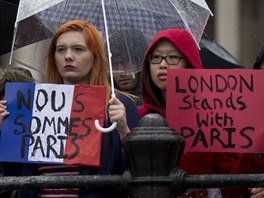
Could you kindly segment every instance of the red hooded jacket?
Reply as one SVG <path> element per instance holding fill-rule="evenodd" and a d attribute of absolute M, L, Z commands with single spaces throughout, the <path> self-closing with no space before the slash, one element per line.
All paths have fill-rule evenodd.
<path fill-rule="evenodd" d="M 144 58 L 142 76 L 142 88 L 143 106 L 138 108 L 140 118 L 149 113 L 157 113 L 166 118 L 166 112 L 155 106 L 151 104 L 151 99 L 147 93 L 147 89 L 144 82 L 144 78 L 148 78 L 150 76 L 150 72 L 146 68 L 150 66 L 150 64 L 147 58 L 154 48 L 158 43 L 162 39 L 166 39 L 170 41 L 182 54 L 188 61 L 191 67 L 195 69 L 201 69 L 203 68 L 198 49 L 197 45 L 191 35 L 186 30 L 178 29 L 167 29 L 169 30 L 162 31 L 157 34 L 150 44 L 145 54 Z M 197 174 L 216 173 L 215 160 L 215 155 L 212 153 L 203 153 L 194 152 L 190 153 L 185 153 L 182 157 L 180 163 L 180 167 L 189 174 Z"/>
<path fill-rule="evenodd" d="M 253 158 L 243 156 L 239 153 L 217 153 L 195 152 L 189 152 L 183 154 L 180 160 L 180 167 L 189 174 L 227 174 L 232 173 L 236 174 L 241 173 L 257 173 L 262 165 L 261 163 L 257 165 L 253 165 L 255 161 L 251 159 Z M 190 65 L 193 69 L 201 69 L 203 68 L 198 49 L 197 45 L 191 35 L 186 30 L 176 29 L 170 29 L 159 32 L 155 37 L 150 44 L 145 54 L 144 58 L 142 74 L 142 88 L 143 106 L 139 107 L 138 109 L 140 117 L 141 118 L 149 113 L 157 113 L 166 118 L 166 112 L 154 105 L 153 104 L 152 99 L 148 93 L 146 85 L 146 82 L 144 82 L 144 78 L 151 80 L 150 73 L 149 69 L 150 65 L 148 58 L 153 49 L 158 43 L 162 39 L 166 39 L 170 41 L 182 54 L 188 61 Z M 245 192 L 245 190 L 238 192 L 233 190 L 228 192 L 229 197 L 238 197 Z"/>

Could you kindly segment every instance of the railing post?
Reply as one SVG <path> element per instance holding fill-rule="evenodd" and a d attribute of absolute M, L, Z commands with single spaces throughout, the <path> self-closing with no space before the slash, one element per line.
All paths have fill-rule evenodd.
<path fill-rule="evenodd" d="M 133 131 L 125 138 L 124 143 L 129 161 L 130 165 L 131 179 L 140 181 L 140 180 L 153 177 L 165 176 L 169 177 L 170 173 L 175 167 L 178 162 L 183 150 L 183 146 L 185 142 L 183 138 L 176 134 L 175 130 L 169 128 L 166 121 L 163 117 L 158 114 L 149 114 L 142 118 L 139 124 L 139 127 L 133 129 Z M 152 184 L 136 185 L 134 182 L 130 189 L 130 194 L 132 198 L 165 198 L 170 197 L 170 186 L 159 184 Z"/>

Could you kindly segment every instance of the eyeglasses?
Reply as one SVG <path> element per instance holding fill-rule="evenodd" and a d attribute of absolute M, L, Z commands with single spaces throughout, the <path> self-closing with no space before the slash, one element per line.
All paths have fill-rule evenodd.
<path fill-rule="evenodd" d="M 160 64 L 164 58 L 166 62 L 166 63 L 170 65 L 177 65 L 180 61 L 180 60 L 184 58 L 184 57 L 173 55 L 164 56 L 156 55 L 150 55 L 149 58 L 150 63 L 155 64 Z"/>

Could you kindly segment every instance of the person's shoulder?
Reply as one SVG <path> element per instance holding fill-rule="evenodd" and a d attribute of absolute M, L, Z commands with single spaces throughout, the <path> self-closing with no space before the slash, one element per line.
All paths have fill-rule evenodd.
<path fill-rule="evenodd" d="M 146 106 L 141 105 L 143 106 L 139 106 L 138 109 L 138 111 L 144 111 L 148 110 L 144 107 Z"/>
<path fill-rule="evenodd" d="M 135 107 L 136 105 L 136 104 L 134 100 L 130 97 L 127 95 L 120 93 L 119 94 L 117 91 L 116 96 L 124 105 L 128 104 L 126 105 L 133 104 Z"/>
<path fill-rule="evenodd" d="M 138 110 L 138 111 L 140 118 L 141 118 L 149 113 L 148 109 L 143 105 L 137 108 Z"/>

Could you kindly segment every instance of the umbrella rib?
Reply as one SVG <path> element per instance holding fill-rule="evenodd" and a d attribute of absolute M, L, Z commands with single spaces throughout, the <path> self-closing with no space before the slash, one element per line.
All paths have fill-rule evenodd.
<path fill-rule="evenodd" d="M 18 25 L 19 21 L 18 23 L 15 23 L 13 37 L 11 49 L 10 53 L 9 64 L 10 66 L 12 63 L 12 61 L 14 50 L 15 41 L 17 33 Z"/>
<path fill-rule="evenodd" d="M 200 50 L 200 47 L 198 42 L 194 36 L 193 36 L 192 32 L 189 27 L 189 26 L 186 22 L 185 20 L 182 20 L 186 29 L 187 29 L 189 33 L 191 33 L 194 39 L 199 50 Z M 171 0 L 169 0 L 169 3 L 173 6 L 176 11 L 177 9 L 174 4 L 173 4 Z M 178 12 L 179 16 L 182 17 L 181 13 Z"/>
<path fill-rule="evenodd" d="M 102 4 L 103 14 L 104 20 L 105 32 L 106 36 L 107 48 L 109 56 L 108 55 L 109 63 L 110 75 L 111 87 L 112 91 L 111 96 L 112 98 L 115 97 L 114 84 L 113 76 L 112 65 L 112 59 L 111 61 L 112 56 L 110 48 L 109 39 L 108 30 L 106 18 L 105 8 L 104 4 L 104 0 L 101 0 Z"/>

